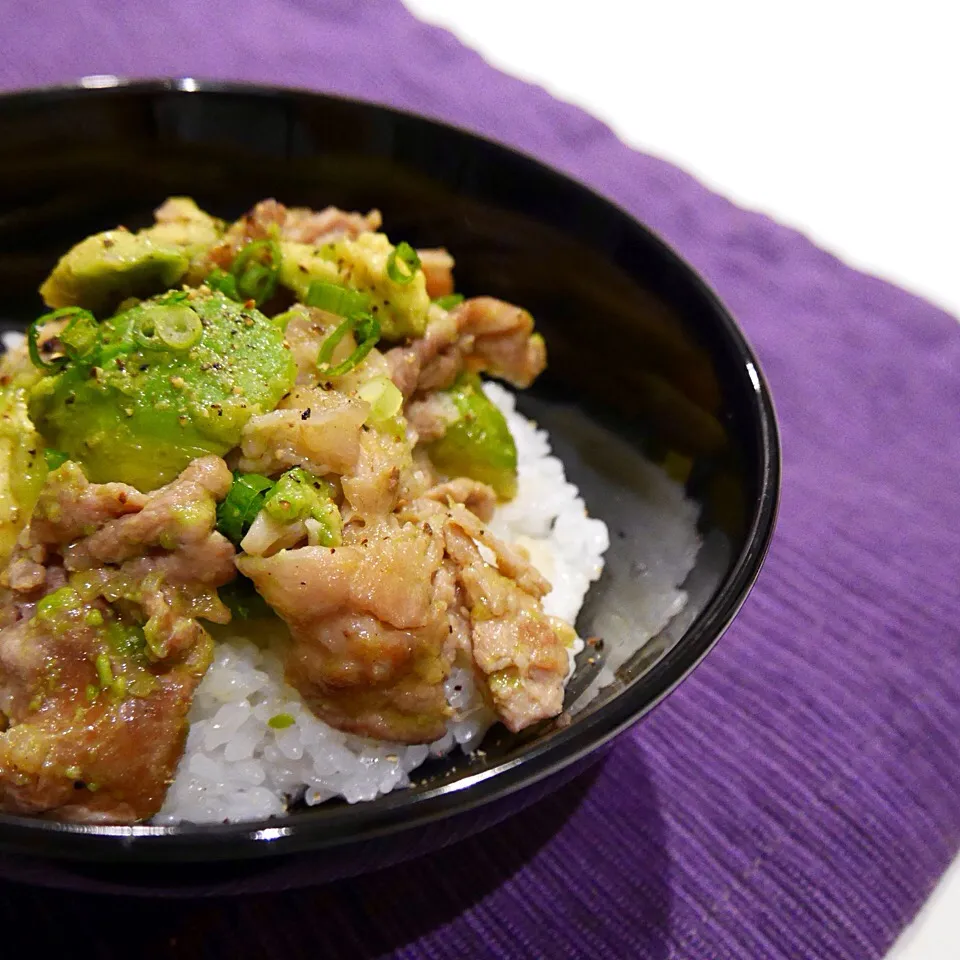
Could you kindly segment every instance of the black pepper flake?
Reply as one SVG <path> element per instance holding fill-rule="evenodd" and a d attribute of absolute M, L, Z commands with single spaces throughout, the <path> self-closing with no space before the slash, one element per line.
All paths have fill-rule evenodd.
<path fill-rule="evenodd" d="M 312 413 L 311 408 L 308 407 L 302 411 L 301 416 L 301 420 L 305 421 L 309 419 Z"/>
<path fill-rule="evenodd" d="M 148 364 L 144 364 L 139 367 L 140 372 L 145 372 L 149 369 L 149 365 Z"/>

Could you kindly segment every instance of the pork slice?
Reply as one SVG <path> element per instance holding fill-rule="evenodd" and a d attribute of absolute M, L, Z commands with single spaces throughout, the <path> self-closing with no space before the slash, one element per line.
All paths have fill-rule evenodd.
<path fill-rule="evenodd" d="M 295 466 L 302 466 L 317 476 L 333 473 L 347 473 L 354 468 L 361 451 L 360 430 L 370 410 L 366 401 L 349 397 L 336 391 L 298 386 L 283 403 L 283 407 L 269 413 L 253 417 L 245 426 L 242 433 L 239 469 L 243 472 L 255 472 L 269 475 L 278 473 Z"/>
<path fill-rule="evenodd" d="M 215 524 L 216 502 L 226 496 L 232 482 L 232 476 L 224 461 L 215 455 L 194 459 L 176 480 L 146 496 L 140 494 L 140 509 L 117 518 L 106 520 L 99 529 L 63 550 L 67 569 L 77 570 L 107 563 L 116 564 L 158 546 L 168 550 L 175 550 L 205 541 Z"/>
<path fill-rule="evenodd" d="M 421 249 L 417 251 L 425 277 L 427 294 L 430 298 L 434 299 L 452 294 L 454 290 L 453 269 L 455 265 L 454 259 L 445 248 L 433 248 L 431 249 Z"/>
<path fill-rule="evenodd" d="M 551 620 L 544 615 L 536 597 L 522 589 L 517 582 L 484 561 L 474 540 L 457 521 L 446 526 L 445 539 L 447 553 L 459 568 L 459 579 L 470 614 L 471 645 L 474 662 L 484 677 L 497 714 L 508 729 L 516 733 L 535 722 L 558 715 L 562 710 L 565 680 L 568 669 L 568 656 L 562 641 Z"/>
<path fill-rule="evenodd" d="M 429 525 L 382 523 L 366 540 L 338 548 L 306 547 L 280 552 L 268 558 L 239 557 L 237 567 L 253 581 L 261 595 L 289 625 L 293 640 L 287 660 L 287 676 L 318 716 L 340 729 L 403 742 L 429 742 L 443 734 L 449 713 L 443 687 L 451 663 L 445 646 L 450 633 L 445 602 L 436 593 L 443 552 L 443 540 Z"/>

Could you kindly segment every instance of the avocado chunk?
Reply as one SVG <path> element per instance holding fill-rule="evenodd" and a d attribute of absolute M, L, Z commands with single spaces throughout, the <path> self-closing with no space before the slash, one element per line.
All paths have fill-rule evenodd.
<path fill-rule="evenodd" d="M 329 481 L 314 476 L 302 468 L 296 467 L 283 474 L 265 499 L 263 508 L 272 519 L 280 524 L 306 520 L 315 521 L 314 531 L 319 545 L 336 547 L 341 544 L 342 521 L 339 510 L 333 499 L 334 487 Z"/>
<path fill-rule="evenodd" d="M 174 286 L 187 270 L 189 258 L 181 249 L 156 242 L 147 235 L 117 229 L 93 235 L 80 242 L 64 255 L 39 290 L 45 303 L 51 307 L 81 306 L 101 316 L 111 311 L 125 298 L 148 296 Z"/>
<path fill-rule="evenodd" d="M 223 223 L 200 209 L 192 199 L 187 197 L 170 197 L 156 211 L 156 224 L 138 232 L 138 236 L 145 237 L 155 244 L 180 251 L 193 264 L 205 255 L 208 250 L 220 240 L 224 227 Z"/>
<path fill-rule="evenodd" d="M 239 443 L 242 429 L 252 416 L 273 410 L 296 381 L 296 365 L 280 329 L 256 309 L 247 308 L 218 293 L 172 292 L 142 303 L 99 324 L 97 345 L 79 361 L 68 363 L 62 371 L 43 378 L 32 388 L 30 410 L 47 443 L 81 464 L 92 482 L 122 481 L 148 491 L 172 480 L 192 459 L 209 453 L 222 455 Z"/>
<path fill-rule="evenodd" d="M 7 562 L 19 535 L 32 514 L 47 472 L 42 441 L 28 415 L 27 392 L 23 387 L 3 386 L 0 390 L 0 562 Z"/>
<path fill-rule="evenodd" d="M 501 499 L 513 499 L 517 489 L 517 453 L 515 443 L 502 413 L 489 399 L 483 391 L 479 377 L 470 373 L 462 373 L 454 384 L 446 393 L 451 402 L 451 421 L 444 435 L 426 446 L 427 453 L 438 470 L 450 477 L 465 476 L 490 485 Z"/>
<path fill-rule="evenodd" d="M 281 256 L 280 283 L 292 291 L 300 301 L 308 303 L 310 285 L 315 281 L 339 284 L 366 295 L 370 302 L 370 312 L 378 319 L 383 339 L 394 341 L 422 335 L 426 327 L 430 303 L 423 271 L 418 269 L 406 283 L 400 283 L 390 278 L 387 264 L 395 248 L 383 233 L 363 233 L 353 240 L 345 239 L 318 246 L 287 241 L 280 244 Z"/>

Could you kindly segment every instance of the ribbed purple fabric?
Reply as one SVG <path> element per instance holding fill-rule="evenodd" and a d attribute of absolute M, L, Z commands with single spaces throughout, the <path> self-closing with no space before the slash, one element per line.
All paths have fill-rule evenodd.
<path fill-rule="evenodd" d="M 28 931 L 35 955 L 57 947 L 96 956 L 311 957 L 386 956 L 438 960 L 457 957 L 819 958 L 880 956 L 920 905 L 960 844 L 960 505 L 956 477 L 960 456 L 960 331 L 955 320 L 914 296 L 852 270 L 790 229 L 728 203 L 678 169 L 627 148 L 600 122 L 538 89 L 499 73 L 444 32 L 419 23 L 394 0 L 324 3 L 300 0 L 217 0 L 204 4 L 102 0 L 40 5 L 1 1 L 4 42 L 0 87 L 60 82 L 91 73 L 199 76 L 262 81 L 344 92 L 451 120 L 532 152 L 612 197 L 670 240 L 716 287 L 758 350 L 773 389 L 782 423 L 785 469 L 781 522 L 768 564 L 743 612 L 715 652 L 661 708 L 621 740 L 603 767 L 492 831 L 440 854 L 325 889 L 205 905 L 107 902 L 0 885 L 0 928 Z"/>

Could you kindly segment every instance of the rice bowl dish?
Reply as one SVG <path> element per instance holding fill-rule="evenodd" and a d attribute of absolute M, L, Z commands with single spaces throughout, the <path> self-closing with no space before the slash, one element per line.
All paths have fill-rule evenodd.
<path fill-rule="evenodd" d="M 527 387 L 546 363 L 546 348 L 523 309 L 482 297 L 465 300 L 453 292 L 453 258 L 444 250 L 416 251 L 379 233 L 379 215 L 297 210 L 266 201 L 229 226 L 178 197 L 159 208 L 156 226 L 127 237 L 110 230 L 68 252 L 41 291 L 53 309 L 4 360 L 7 413 L 16 426 L 6 437 L 4 624 L 0 632 L 0 810 L 88 822 L 222 822 L 281 816 L 295 803 L 361 802 L 405 785 L 428 757 L 475 749 L 497 721 L 515 732 L 558 715 L 582 640 L 572 628 L 590 584 L 601 575 L 609 531 L 589 513 L 542 430 L 516 412 L 512 392 L 480 375 Z M 150 789 L 129 785 L 102 755 L 132 749 L 153 728 L 163 747 L 141 773 Z M 683 608 L 681 585 L 693 561 L 689 553 L 662 573 L 670 616 Z M 122 386 L 133 365 L 146 378 L 162 370 L 162 385 L 140 406 Z M 130 743 L 109 739 L 136 707 L 150 703 L 150 721 Z M 675 484 L 677 536 L 696 543 L 695 512 Z M 84 653 L 62 672 L 49 672 L 66 639 Z M 73 525 L 63 520 L 80 502 L 97 509 Z M 89 254 L 126 248 L 108 269 Z M 656 631 L 636 634 L 636 648 Z"/>

